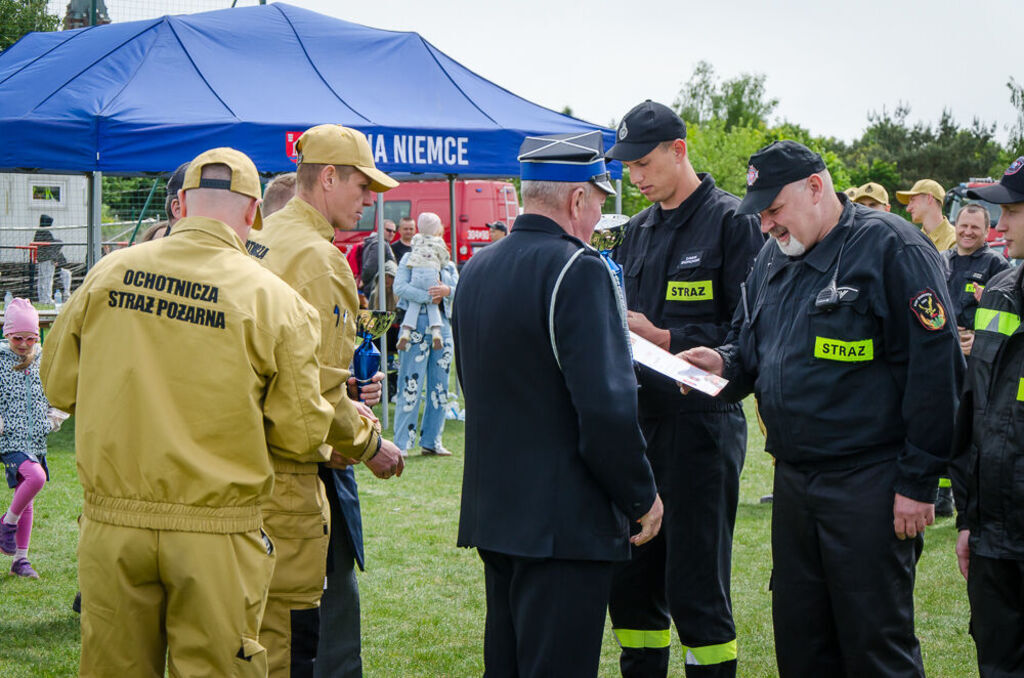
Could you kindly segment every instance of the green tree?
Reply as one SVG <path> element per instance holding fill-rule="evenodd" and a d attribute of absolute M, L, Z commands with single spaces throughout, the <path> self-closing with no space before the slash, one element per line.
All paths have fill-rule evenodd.
<path fill-rule="evenodd" d="M 766 75 L 762 74 L 741 74 L 735 78 L 719 82 L 712 64 L 702 60 L 697 64 L 691 77 L 679 92 L 673 104 L 674 110 L 689 124 L 702 124 L 714 119 L 723 120 L 727 132 L 735 127 L 754 127 L 767 124 L 767 120 L 778 105 L 778 99 L 768 97 L 765 88 Z"/>
<path fill-rule="evenodd" d="M 52 31 L 56 29 L 59 23 L 59 16 L 48 14 L 46 10 L 47 0 L 0 0 L 0 51 L 4 50 L 13 44 L 28 32 L 37 31 Z"/>
<path fill-rule="evenodd" d="M 105 213 L 104 221 L 125 222 L 138 220 L 155 182 L 156 186 L 145 213 L 144 218 L 164 219 L 165 187 L 165 180 L 149 177 L 126 177 L 104 176 L 102 188 Z"/>
<path fill-rule="evenodd" d="M 868 180 L 882 184 L 893 197 L 895 191 L 907 189 L 920 179 L 929 178 L 936 180 L 947 189 L 972 177 L 988 175 L 1004 158 L 1003 150 L 995 138 L 996 125 L 975 119 L 968 125 L 962 126 L 956 122 L 950 111 L 944 110 L 937 124 L 933 126 L 925 122 L 908 123 L 910 107 L 900 102 L 892 112 L 886 109 L 868 114 L 869 125 L 862 137 L 842 153 L 847 167 L 854 168 L 850 177 L 861 183 Z M 900 210 L 894 200 L 893 207 Z"/>
<path fill-rule="evenodd" d="M 1023 155 L 1024 155 L 1024 85 L 1018 84 L 1012 76 L 1008 81 L 1007 86 L 1010 91 L 1010 100 L 1017 112 L 1017 117 L 1016 122 L 1010 127 L 1010 137 L 1007 149 L 1012 160 Z"/>

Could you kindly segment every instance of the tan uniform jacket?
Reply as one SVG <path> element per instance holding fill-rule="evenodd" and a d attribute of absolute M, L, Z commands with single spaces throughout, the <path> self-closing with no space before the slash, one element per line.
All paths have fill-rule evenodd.
<path fill-rule="evenodd" d="M 273 478 L 270 456 L 302 462 L 323 461 L 322 443 L 330 420 L 331 407 L 320 395 L 318 314 L 289 287 L 246 255 L 242 242 L 228 226 L 216 220 L 194 217 L 179 221 L 170 237 L 109 254 L 93 269 L 59 314 L 44 345 L 41 376 L 48 399 L 54 406 L 76 414 L 76 452 L 79 477 L 85 491 L 85 517 L 126 527 L 224 533 L 251 531 L 260 527 L 260 502 L 270 494 Z"/>
<path fill-rule="evenodd" d="M 375 454 L 379 446 L 379 435 L 370 420 L 360 415 L 347 395 L 346 383 L 356 342 L 355 315 L 358 309 L 358 299 L 353 275 L 344 256 L 332 243 L 334 229 L 316 209 L 300 198 L 296 197 L 266 220 L 262 231 L 252 231 L 247 247 L 250 253 L 302 295 L 320 314 L 322 342 L 318 356 L 321 367 L 320 379 L 323 395 L 335 408 L 334 417 L 325 442 L 343 455 L 363 461 Z"/>
<path fill-rule="evenodd" d="M 931 233 L 924 233 L 933 243 L 939 252 L 943 252 L 956 245 L 956 240 L 955 229 L 945 217 L 937 228 Z"/>

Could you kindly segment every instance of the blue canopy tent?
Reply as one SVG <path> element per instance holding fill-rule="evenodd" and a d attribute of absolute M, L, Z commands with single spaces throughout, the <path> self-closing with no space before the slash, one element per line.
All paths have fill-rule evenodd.
<path fill-rule="evenodd" d="M 289 135 L 323 122 L 336 122 L 360 129 L 370 137 L 379 167 L 390 172 L 508 176 L 517 174 L 516 152 L 524 135 L 603 129 L 533 104 L 482 78 L 439 51 L 417 34 L 373 29 L 280 3 L 48 33 L 31 33 L 0 55 L 0 139 L 0 169 L 43 169 L 52 171 L 133 173 L 170 170 L 208 147 L 229 145 L 248 153 L 262 172 L 275 173 L 291 169 Z M 608 145 L 614 140 L 611 130 L 604 130 Z"/>
<path fill-rule="evenodd" d="M 293 170 L 293 143 L 300 132 L 316 124 L 335 122 L 359 129 L 369 136 L 377 165 L 386 172 L 448 176 L 517 176 L 516 153 L 524 135 L 603 130 L 607 147 L 613 142 L 613 132 L 533 104 L 484 79 L 442 53 L 417 34 L 369 28 L 280 3 L 47 33 L 31 33 L 0 55 L 0 171 L 86 172 L 90 178 L 89 266 L 100 258 L 100 174 L 167 172 L 210 147 L 231 146 L 246 152 L 264 174 Z"/>

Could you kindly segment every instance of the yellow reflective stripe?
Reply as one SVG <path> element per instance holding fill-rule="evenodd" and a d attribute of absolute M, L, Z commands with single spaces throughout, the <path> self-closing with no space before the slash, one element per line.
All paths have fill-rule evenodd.
<path fill-rule="evenodd" d="M 669 281 L 667 287 L 666 300 L 671 301 L 694 301 L 713 300 L 713 296 L 712 281 L 708 280 L 702 281 L 685 282 L 675 281 Z"/>
<path fill-rule="evenodd" d="M 973 294 L 976 290 L 975 283 L 971 282 L 967 282 L 965 286 L 965 292 Z"/>
<path fill-rule="evenodd" d="M 1008 336 L 1013 334 L 1021 324 L 1021 320 L 1019 316 L 1010 312 L 978 307 L 975 317 L 975 331 L 984 331 L 997 332 Z"/>
<path fill-rule="evenodd" d="M 951 479 L 944 477 L 940 477 L 938 483 L 938 488 L 946 488 L 951 487 Z"/>
<path fill-rule="evenodd" d="M 814 358 L 845 362 L 873 361 L 873 339 L 848 342 L 824 337 L 815 337 Z"/>
<path fill-rule="evenodd" d="M 622 648 L 642 649 L 647 648 L 666 648 L 670 646 L 671 642 L 671 629 L 653 630 L 645 630 L 613 628 L 613 632 Z"/>
<path fill-rule="evenodd" d="M 699 647 L 691 647 L 683 646 L 685 651 L 685 664 L 690 665 L 709 665 L 722 663 L 736 660 L 738 655 L 737 641 L 734 639 L 726 643 Z"/>
<path fill-rule="evenodd" d="M 1017 401 L 1024 401 L 1024 378 L 1020 378 L 1017 395 Z"/>

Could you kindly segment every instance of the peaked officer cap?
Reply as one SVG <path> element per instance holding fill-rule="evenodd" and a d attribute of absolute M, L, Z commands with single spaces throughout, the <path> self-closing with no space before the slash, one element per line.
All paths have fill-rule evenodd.
<path fill-rule="evenodd" d="M 559 134 L 525 138 L 520 148 L 518 159 L 521 164 L 521 179 L 528 181 L 545 181 L 583 183 L 590 182 L 609 195 L 615 195 L 603 157 L 603 139 L 600 131 L 596 130 L 582 133 Z"/>

